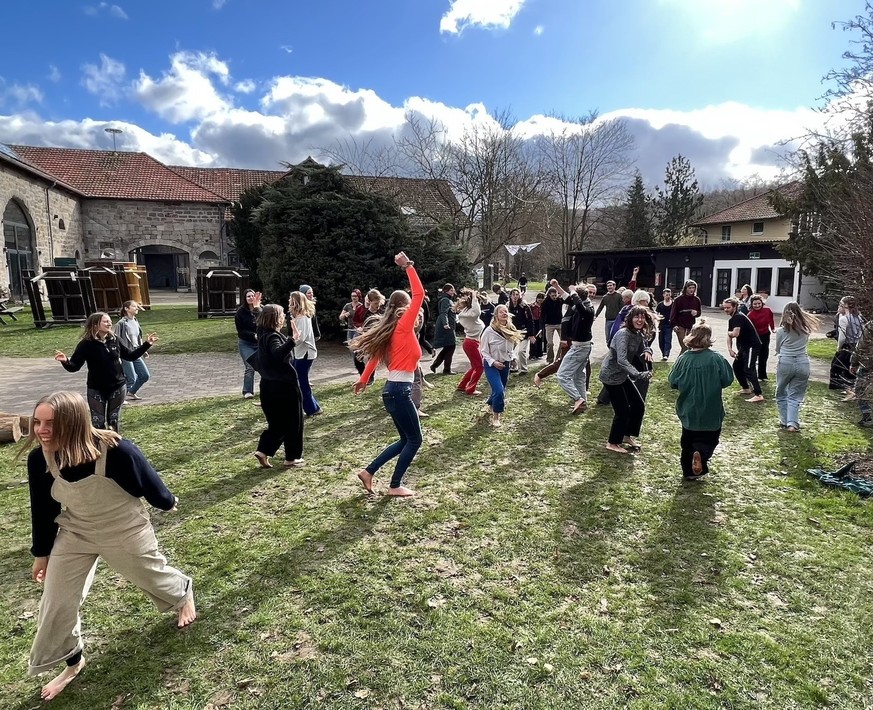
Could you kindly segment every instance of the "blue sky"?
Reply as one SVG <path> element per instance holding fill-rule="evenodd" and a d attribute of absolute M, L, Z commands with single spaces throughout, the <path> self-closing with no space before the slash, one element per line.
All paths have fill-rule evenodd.
<path fill-rule="evenodd" d="M 116 3 L 51 0 L 41 3 L 14 3 L 4 10 L 6 31 L 0 73 L 0 142 L 105 148 L 107 124 L 121 126 L 123 148 L 144 150 L 169 163 L 273 168 L 281 160 L 296 160 L 348 136 L 384 142 L 402 123 L 404 110 L 412 110 L 459 128 L 477 114 L 508 108 L 521 123 L 551 111 L 573 117 L 595 109 L 607 117 L 624 116 L 633 121 L 642 172 L 651 182 L 675 152 L 689 154 L 704 182 L 756 173 L 769 177 L 777 171 L 772 148 L 780 139 L 793 138 L 819 119 L 810 109 L 824 89 L 820 79 L 829 68 L 839 66 L 850 37 L 830 24 L 863 12 L 864 0 L 574 0 L 327 0 L 312 2 L 281 0 L 120 0 Z"/>

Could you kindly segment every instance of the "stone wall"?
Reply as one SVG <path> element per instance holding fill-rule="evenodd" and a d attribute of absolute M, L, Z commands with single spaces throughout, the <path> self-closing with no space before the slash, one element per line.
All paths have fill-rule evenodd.
<path fill-rule="evenodd" d="M 3 162 L 0 166 L 0 219 L 10 200 L 14 199 L 29 219 L 37 252 L 36 259 L 40 266 L 51 266 L 54 257 L 74 257 L 77 250 L 82 254 L 84 247 L 81 220 L 81 205 L 78 197 L 61 188 L 51 187 L 53 183 Z M 4 249 L 0 265 L 0 287 L 7 288 L 9 284 L 8 266 Z"/>
<path fill-rule="evenodd" d="M 149 245 L 163 245 L 177 248 L 189 253 L 192 270 L 198 268 L 198 255 L 207 250 L 226 257 L 226 246 L 221 245 L 224 207 L 218 205 L 198 203 L 168 203 L 126 200 L 87 199 L 83 204 L 83 225 L 86 250 L 85 257 L 89 259 L 99 258 L 102 250 L 111 244 L 119 260 L 128 260 L 132 250 Z"/>

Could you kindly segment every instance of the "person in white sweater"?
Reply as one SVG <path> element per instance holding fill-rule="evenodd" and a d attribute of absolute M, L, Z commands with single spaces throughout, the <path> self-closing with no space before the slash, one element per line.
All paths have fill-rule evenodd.
<path fill-rule="evenodd" d="M 525 335 L 513 325 L 506 305 L 501 304 L 496 307 L 491 324 L 483 331 L 480 341 L 480 351 L 484 364 L 484 372 L 491 388 L 491 394 L 486 402 L 492 414 L 492 426 L 501 427 L 501 416 L 505 409 L 505 390 L 509 374 L 509 369 L 515 347 Z"/>
<path fill-rule="evenodd" d="M 476 388 L 484 370 L 483 362 L 480 350 L 480 338 L 485 327 L 481 319 L 481 306 L 479 293 L 467 288 L 463 288 L 454 307 L 458 321 L 463 327 L 465 336 L 462 348 L 470 363 L 470 367 L 467 371 L 458 385 L 457 390 L 471 396 L 478 396 L 483 393 Z"/>
<path fill-rule="evenodd" d="M 795 302 L 789 302 L 784 308 L 780 325 L 776 332 L 776 351 L 778 358 L 776 373 L 776 391 L 775 395 L 780 425 L 790 432 L 800 431 L 799 410 L 804 400 L 808 387 L 810 372 L 810 366 L 807 348 L 810 334 L 819 326 L 819 318 L 806 312 Z"/>
<path fill-rule="evenodd" d="M 309 376 L 311 368 L 317 356 L 316 337 L 312 325 L 314 313 L 314 305 L 301 291 L 295 291 L 290 294 L 289 303 L 289 311 L 299 331 L 299 336 L 296 340 L 293 365 L 298 375 L 304 413 L 308 417 L 322 414 L 322 410 L 312 391 Z"/>

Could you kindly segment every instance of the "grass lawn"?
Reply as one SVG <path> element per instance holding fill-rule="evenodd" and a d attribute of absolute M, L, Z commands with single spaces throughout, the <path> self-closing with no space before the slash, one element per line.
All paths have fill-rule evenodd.
<path fill-rule="evenodd" d="M 154 352 L 168 354 L 214 352 L 236 352 L 238 344 L 233 318 L 216 318 L 197 320 L 197 306 L 171 306 L 161 305 L 140 313 L 138 317 L 145 334 L 155 331 L 160 337 Z M 21 357 L 51 357 L 58 348 L 70 356 L 82 334 L 81 326 L 57 326 L 45 329 L 34 328 L 31 312 L 27 309 L 19 314 L 19 322 L 7 322 L 7 326 L 0 326 L 0 356 Z M 113 323 L 117 320 L 113 315 Z"/>
<path fill-rule="evenodd" d="M 682 483 L 677 472 L 679 428 L 660 362 L 649 396 L 640 456 L 621 458 L 602 449 L 612 414 L 607 407 L 573 418 L 552 377 L 541 392 L 513 379 L 504 428 L 496 431 L 476 417 L 483 404 L 453 393 L 457 378 L 436 378 L 437 388 L 425 393 L 425 441 L 408 478 L 418 497 L 404 501 L 363 495 L 352 474 L 391 438 L 377 387 L 356 399 L 342 386 L 318 390 L 326 414 L 307 424 L 306 468 L 259 470 L 250 454 L 262 425 L 258 404 L 231 398 L 131 408 L 124 413 L 125 431 L 146 453 L 181 500 L 178 514 L 153 513 L 162 548 L 172 563 L 194 576 L 200 618 L 188 632 L 176 632 L 170 615 L 158 615 L 143 594 L 101 564 L 83 615 L 89 665 L 52 708 L 559 708 L 712 708 L 865 707 L 873 696 L 873 564 L 873 506 L 853 495 L 824 489 L 803 471 L 844 452 L 869 450 L 871 433 L 854 426 L 855 410 L 833 400 L 822 384 L 814 384 L 803 412 L 803 434 L 778 431 L 773 402 L 749 406 L 731 391 L 725 396 L 729 415 L 708 482 Z M 8 621 L 0 645 L 0 708 L 38 707 L 40 681 L 24 677 L 40 591 L 30 576 L 28 495 L 22 463 L 12 466 L 13 447 L 0 448 L 0 533 L 4 542 L 0 571 L 0 615 Z M 387 471 L 375 481 L 384 492 Z"/>
<path fill-rule="evenodd" d="M 809 341 L 808 346 L 808 352 L 810 356 L 830 361 L 836 353 L 837 349 L 837 340 L 826 338 L 817 338 Z"/>

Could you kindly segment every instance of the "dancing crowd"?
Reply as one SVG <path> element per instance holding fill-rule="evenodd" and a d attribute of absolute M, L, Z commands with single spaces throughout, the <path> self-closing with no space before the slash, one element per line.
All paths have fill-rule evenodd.
<path fill-rule="evenodd" d="M 431 354 L 430 373 L 452 376 L 457 327 L 463 330 L 462 348 L 469 365 L 455 388 L 463 396 L 480 397 L 482 377 L 490 390 L 483 407 L 494 428 L 503 426 L 510 373 L 523 378 L 532 360 L 546 360 L 532 380 L 538 389 L 552 373 L 569 401 L 568 415 L 580 415 L 589 409 L 594 322 L 602 316 L 608 351 L 600 368 L 598 404 L 610 404 L 614 413 L 604 449 L 627 457 L 639 452 L 655 344 L 666 362 L 676 335 L 681 352 L 667 375 L 670 387 L 679 391 L 675 408 L 681 425 L 679 464 L 684 480 L 696 480 L 706 475 L 726 417 L 721 393 L 736 380 L 750 404 L 763 402 L 771 339 L 775 335 L 777 424 L 790 434 L 801 431 L 800 412 L 810 377 L 808 344 L 820 321 L 793 301 L 785 306 L 778 327 L 765 299 L 746 286 L 720 305 L 729 319 L 725 335 L 731 364 L 712 348 L 716 334 L 704 317 L 695 281 L 688 280 L 676 297 L 666 288 L 657 304 L 648 291 L 636 288 L 637 268 L 625 289 L 610 280 L 596 309 L 594 284 L 561 285 L 555 278 L 528 304 L 523 297 L 528 281 L 507 293 L 499 283 L 489 292 L 443 284 L 437 299 L 433 336 L 429 335 L 430 303 L 413 261 L 402 251 L 393 260 L 408 278 L 408 290 L 394 290 L 387 299 L 376 289 L 354 289 L 338 315 L 358 378 L 352 389 L 357 396 L 373 384 L 379 365 L 388 370 L 380 398 L 399 436 L 355 475 L 368 494 L 373 492 L 374 478 L 385 465 L 395 461 L 386 495 L 397 498 L 415 495 L 403 480 L 422 443 L 422 393 L 428 384 L 421 363 L 423 351 Z M 196 619 L 192 579 L 166 564 L 141 498 L 160 510 L 176 511 L 179 503 L 137 446 L 119 436 L 122 407 L 151 377 L 143 359 L 159 338 L 153 333 L 144 336 L 137 320 L 138 303 L 127 301 L 115 326 L 106 312 L 88 317 L 81 340 L 70 357 L 59 350 L 54 357 L 69 372 L 88 366 L 86 397 L 66 391 L 43 397 L 35 407 L 26 444 L 33 531 L 33 580 L 43 584 L 37 631 L 30 655 L 29 672 L 36 675 L 63 663 L 65 669 L 43 688 L 42 697 L 48 700 L 59 694 L 84 666 L 79 611 L 92 582 L 98 557 L 143 590 L 161 611 L 175 611 L 179 628 Z M 285 468 L 304 466 L 304 421 L 323 413 L 309 380 L 320 340 L 314 290 L 305 284 L 289 295 L 287 306 L 262 303 L 262 294 L 248 290 L 234 320 L 244 366 L 242 396 L 255 398 L 255 372 L 260 374 L 260 404 L 267 423 L 253 455 L 261 467 L 272 468 L 271 460 L 283 447 Z M 853 296 L 844 297 L 832 333 L 839 347 L 831 368 L 831 385 L 859 404 L 862 426 L 873 427 L 871 382 L 873 378 L 873 321 L 864 322 Z"/>

